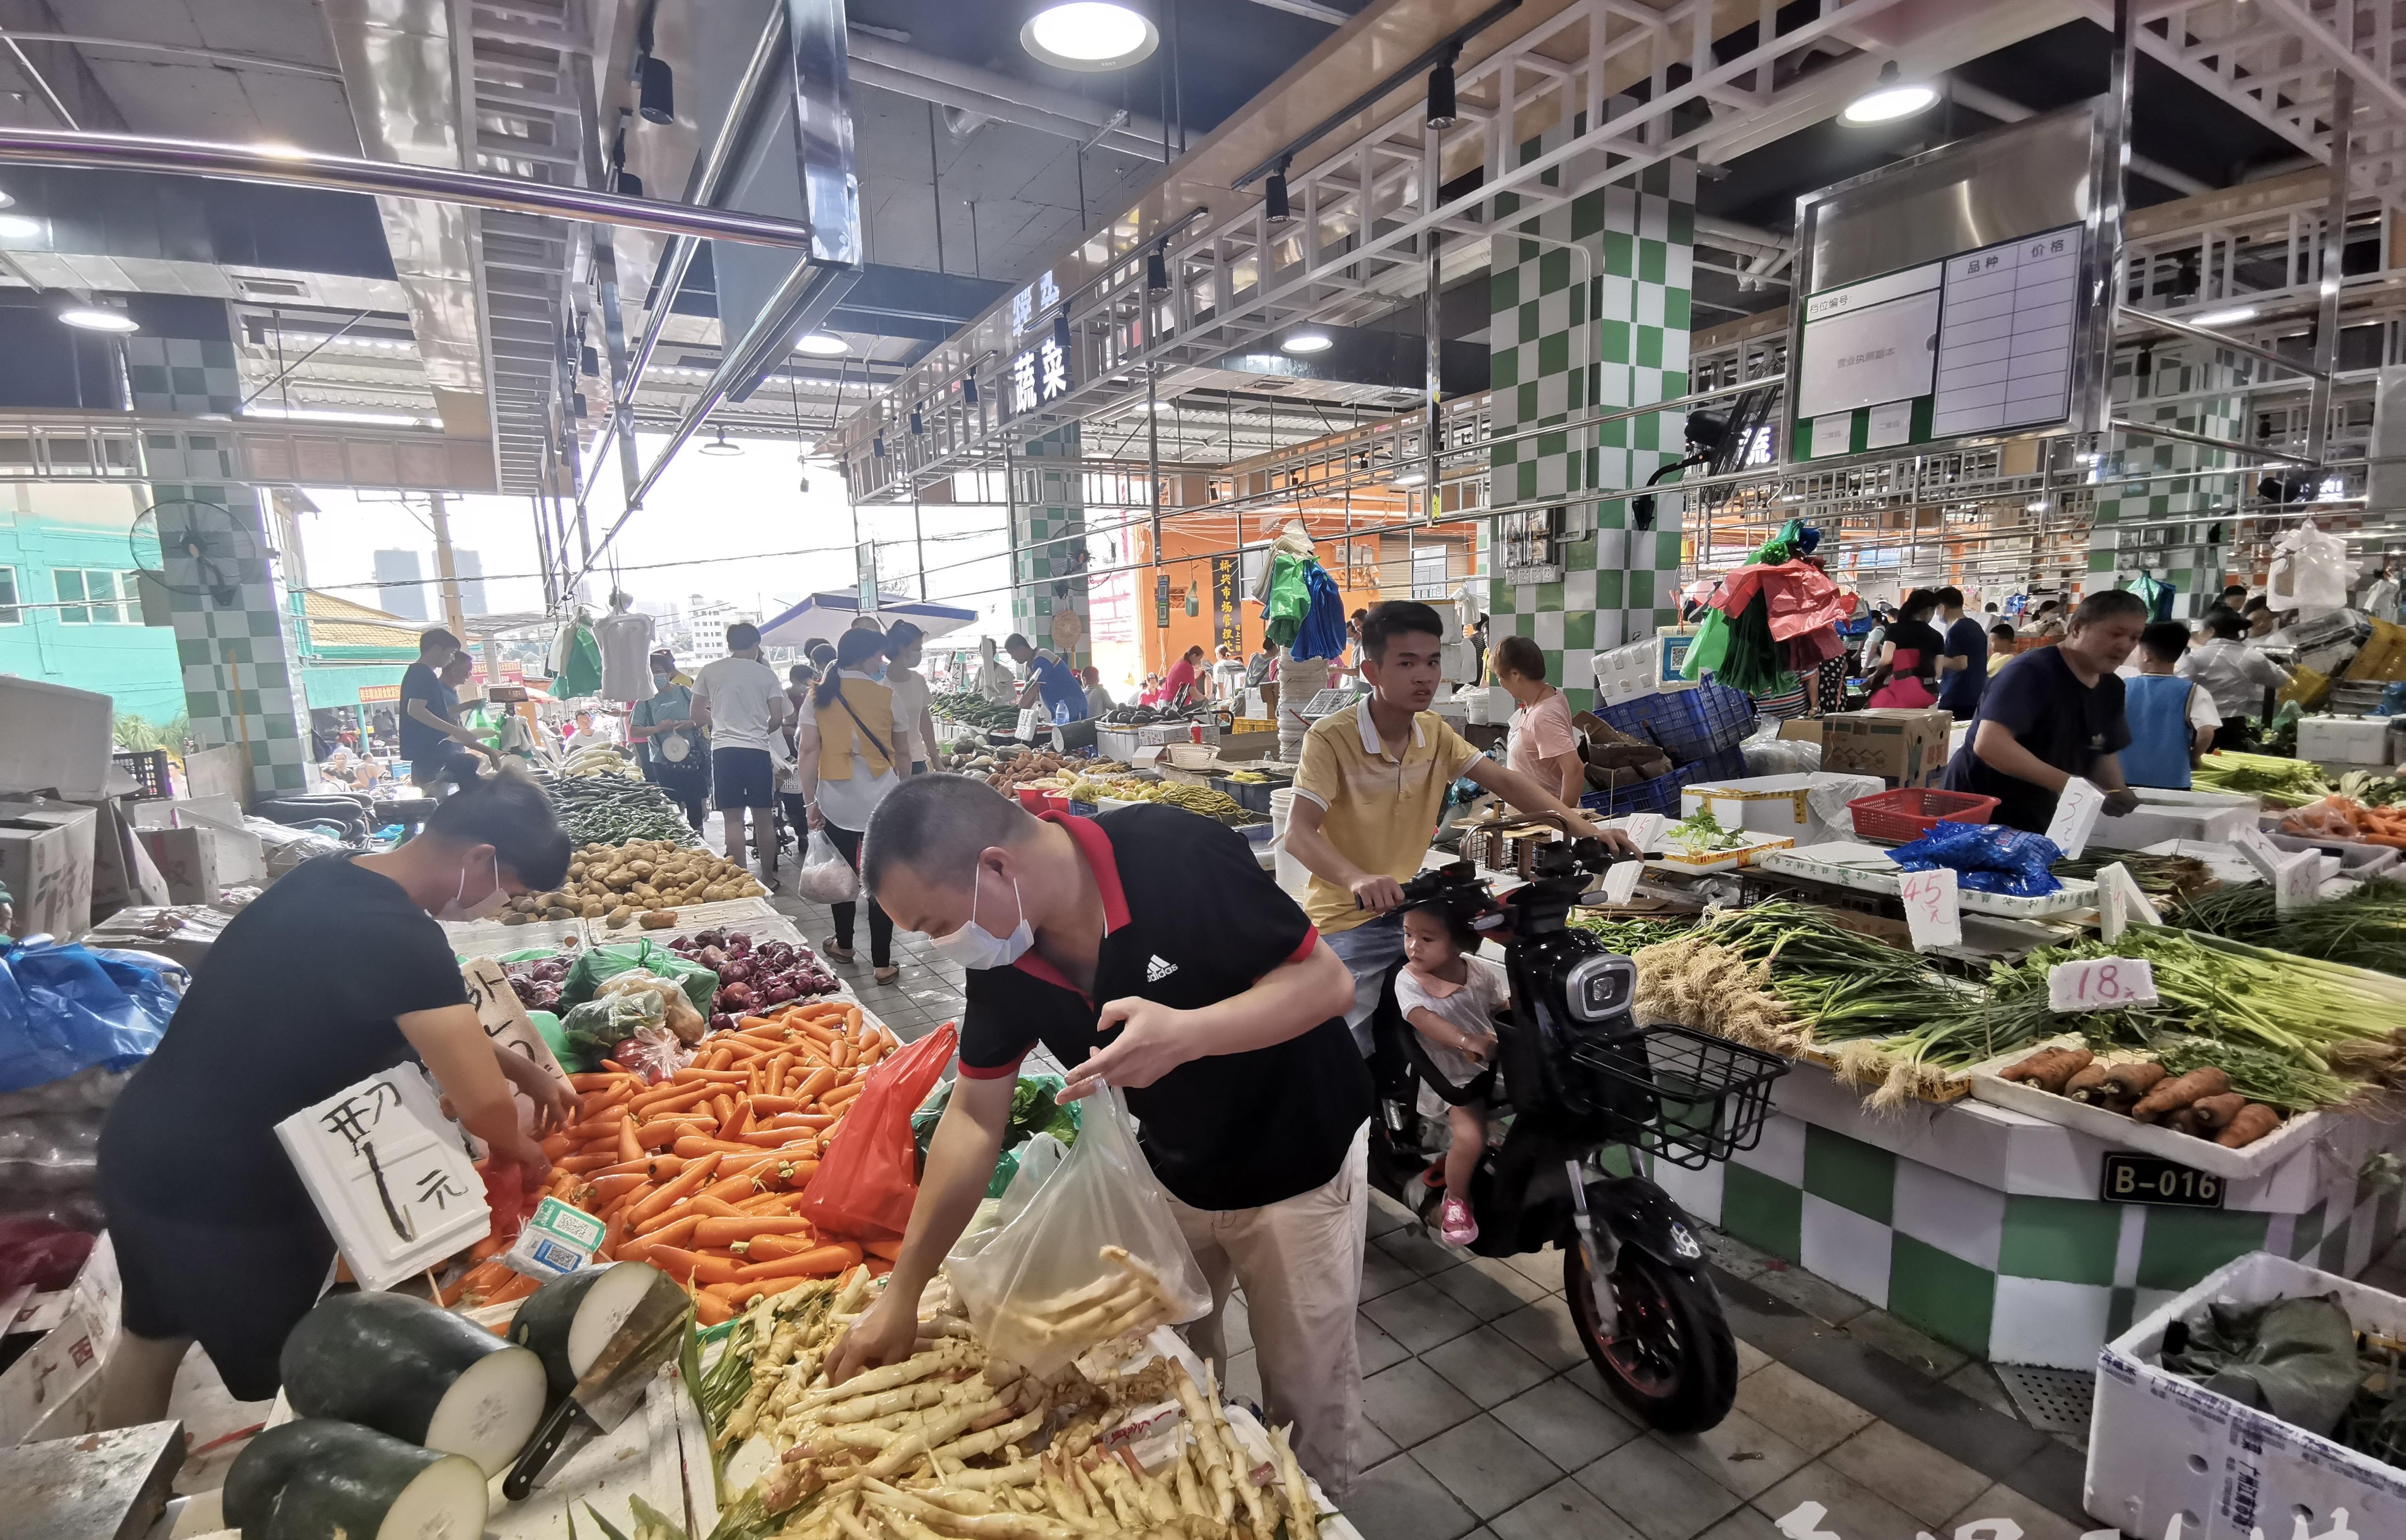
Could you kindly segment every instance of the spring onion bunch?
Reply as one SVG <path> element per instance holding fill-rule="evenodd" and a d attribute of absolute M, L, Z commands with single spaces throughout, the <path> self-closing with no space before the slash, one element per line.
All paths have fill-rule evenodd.
<path fill-rule="evenodd" d="M 2280 913 L 2272 886 L 2263 883 L 2229 885 L 2187 898 L 2168 917 L 2177 925 L 2301 956 L 2385 972 L 2406 969 L 2406 883 L 2372 878 L 2342 897 L 2312 903 L 2286 914 Z"/>

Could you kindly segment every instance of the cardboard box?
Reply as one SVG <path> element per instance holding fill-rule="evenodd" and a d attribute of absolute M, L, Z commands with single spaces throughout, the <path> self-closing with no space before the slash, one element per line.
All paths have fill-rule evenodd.
<path fill-rule="evenodd" d="M 184 758 L 184 784 L 191 799 L 230 797 L 246 808 L 254 789 L 248 753 L 240 743 L 193 751 Z"/>
<path fill-rule="evenodd" d="M 167 885 L 149 854 L 137 839 L 130 810 L 138 804 L 110 798 L 92 805 L 95 815 L 93 838 L 93 876 L 92 893 L 92 915 L 102 920 L 129 906 L 157 906 L 170 902 Z"/>
<path fill-rule="evenodd" d="M 203 905 L 216 902 L 221 889 L 220 841 L 215 830 L 196 825 L 179 827 L 140 829 L 139 838 L 167 887 L 167 903 Z"/>
<path fill-rule="evenodd" d="M 2181 1540 L 2244 1540 L 2289 1530 L 2292 1515 L 2300 1534 L 2328 1529 L 2368 1537 L 2406 1534 L 2406 1473 L 2157 1366 L 2166 1328 L 2210 1302 L 2245 1305 L 2335 1293 L 2356 1330 L 2406 1335 L 2406 1299 L 2258 1250 L 2242 1257 L 2144 1316 L 2100 1352 L 2083 1505 L 2089 1516 L 2133 1536 L 2169 1533 L 2176 1514 Z M 2346 1513 L 2344 1531 L 2332 1525 L 2339 1509 Z"/>
<path fill-rule="evenodd" d="M 1779 740 L 1809 742 L 1818 744 L 1825 742 L 1821 718 L 1806 717 L 1785 719 L 1780 722 L 1776 736 Z"/>
<path fill-rule="evenodd" d="M 1945 770 L 1953 717 L 1944 710 L 1875 709 L 1824 716 L 1822 770 L 1878 776 L 1890 787 L 1935 786 Z"/>
<path fill-rule="evenodd" d="M 73 1436 L 95 1430 L 101 1371 L 116 1342 L 120 1314 L 121 1285 L 110 1238 L 103 1234 L 71 1287 L 55 1296 L 34 1296 L 56 1311 L 57 1319 L 39 1341 L 0 1375 L 0 1446 Z"/>
<path fill-rule="evenodd" d="M 114 774 L 121 789 L 131 789 L 132 781 L 114 768 L 111 731 L 113 702 L 110 696 L 0 674 L 0 722 L 7 725 L 0 736 L 0 793 L 22 798 L 38 792 L 70 798 L 95 798 L 111 794 L 110 780 Z"/>
<path fill-rule="evenodd" d="M 94 809 L 60 802 L 0 802 L 0 884 L 14 897 L 13 936 L 46 933 L 71 941 L 91 927 L 96 814 Z"/>

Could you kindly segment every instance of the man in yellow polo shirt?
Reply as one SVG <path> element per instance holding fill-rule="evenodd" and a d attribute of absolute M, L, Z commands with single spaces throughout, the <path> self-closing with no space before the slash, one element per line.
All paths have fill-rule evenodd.
<path fill-rule="evenodd" d="M 1464 776 L 1526 814 L 1549 818 L 1570 833 L 1597 833 L 1619 853 L 1635 855 L 1623 835 L 1592 828 L 1582 814 L 1534 781 L 1480 754 L 1429 707 L 1441 679 L 1442 621 L 1431 606 L 1413 600 L 1388 600 L 1373 606 L 1360 627 L 1361 669 L 1372 694 L 1315 724 L 1305 740 L 1284 849 L 1313 873 L 1302 902 L 1307 915 L 1355 977 L 1356 999 L 1346 1020 L 1364 1053 L 1369 1053 L 1368 1026 L 1385 971 L 1403 956 L 1402 883 L 1422 869 L 1451 782 Z"/>

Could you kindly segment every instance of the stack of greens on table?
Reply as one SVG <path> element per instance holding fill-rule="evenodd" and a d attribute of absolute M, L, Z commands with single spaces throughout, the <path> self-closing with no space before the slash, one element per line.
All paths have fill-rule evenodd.
<path fill-rule="evenodd" d="M 2324 783 L 2319 768 L 2312 762 L 2269 755 L 2219 751 L 2206 755 L 2192 775 L 2193 790 L 2255 795 L 2268 805 L 2287 808 L 2299 807 L 2329 794 L 2331 788 Z"/>
<path fill-rule="evenodd" d="M 2373 877 L 2342 895 L 2280 912 L 2272 886 L 2261 883 L 2230 885 L 2185 898 L 2165 917 L 2172 925 L 2308 958 L 2391 973 L 2406 972 L 2406 882 Z"/>
<path fill-rule="evenodd" d="M 1056 1075 L 1021 1076 L 1015 1086 L 1000 1159 L 989 1185 L 988 1198 L 999 1197 L 1017 1173 L 1021 1151 L 1036 1134 L 1049 1134 L 1066 1148 L 1074 1147 L 1081 1125 L 1078 1106 L 1055 1100 L 1067 1082 Z M 949 1101 L 953 1082 L 941 1084 L 911 1120 L 922 1168 L 936 1127 Z"/>
<path fill-rule="evenodd" d="M 2105 867 L 2121 864 L 2130 874 L 2144 895 L 2158 905 L 2215 887 L 2218 880 L 2210 865 L 2193 856 L 2126 851 L 2107 851 L 2057 861 L 2049 869 L 2059 879 L 2094 881 Z"/>
<path fill-rule="evenodd" d="M 1733 829 L 1722 827 L 1708 807 L 1665 828 L 1663 838 L 1666 845 L 1677 847 L 1683 855 L 1691 861 L 1711 854 L 1739 848 L 1748 842 L 1748 831 L 1743 827 Z"/>

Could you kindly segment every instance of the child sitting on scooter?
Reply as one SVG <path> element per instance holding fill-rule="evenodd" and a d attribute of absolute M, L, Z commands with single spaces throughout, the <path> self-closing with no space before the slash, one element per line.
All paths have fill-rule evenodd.
<path fill-rule="evenodd" d="M 1506 975 L 1499 966 L 1475 954 L 1479 940 L 1467 916 L 1442 903 L 1426 903 L 1408 910 L 1402 919 L 1407 963 L 1394 979 L 1397 1006 L 1424 1041 L 1429 1058 L 1458 1092 L 1482 1074 L 1492 1062 L 1497 1041 L 1492 1017 L 1509 998 Z M 1419 1090 L 1417 1111 L 1425 1118 L 1445 1117 L 1452 1137 L 1444 1161 L 1445 1194 L 1440 1210 L 1440 1234 L 1447 1244 L 1466 1247 L 1479 1233 L 1468 1202 L 1469 1184 L 1486 1145 L 1489 1095 L 1454 1106 L 1425 1083 Z"/>

